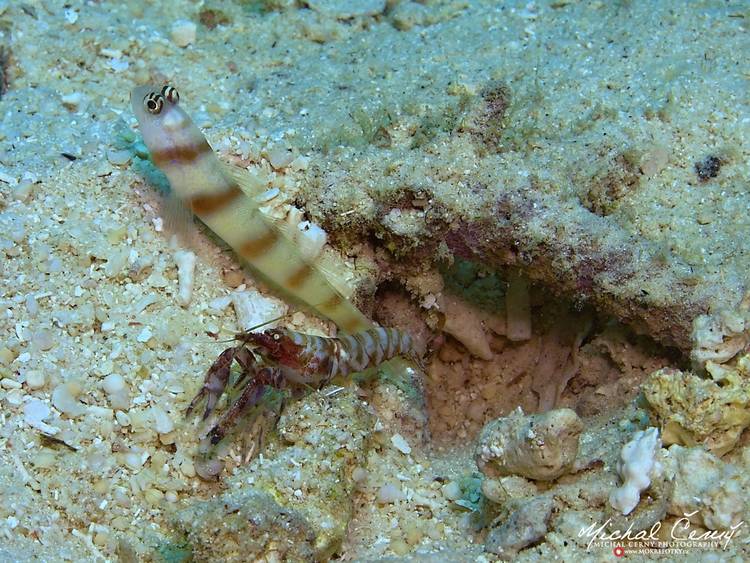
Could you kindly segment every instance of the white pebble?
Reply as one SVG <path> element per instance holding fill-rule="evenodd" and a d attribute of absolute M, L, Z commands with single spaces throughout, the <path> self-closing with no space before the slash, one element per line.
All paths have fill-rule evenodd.
<path fill-rule="evenodd" d="M 30 370 L 25 373 L 26 378 L 26 382 L 27 386 L 31 389 L 40 389 L 44 387 L 46 383 L 46 376 L 44 370 Z"/>
<path fill-rule="evenodd" d="M 444 497 L 449 500 L 454 501 L 460 499 L 462 496 L 462 492 L 460 487 L 458 483 L 453 480 L 442 487 L 442 492 Z"/>
<path fill-rule="evenodd" d="M 294 154 L 284 146 L 276 146 L 267 151 L 267 157 L 272 167 L 276 170 L 289 166 L 294 159 Z"/>
<path fill-rule="evenodd" d="M 181 306 L 187 306 L 191 300 L 194 283 L 194 277 L 196 261 L 196 255 L 190 251 L 179 250 L 175 254 L 175 259 L 178 269 L 178 284 L 179 288 L 178 295 L 178 300 Z"/>
<path fill-rule="evenodd" d="M 13 198 L 19 201 L 26 201 L 31 194 L 34 187 L 34 183 L 28 180 L 22 180 L 15 188 L 13 192 Z"/>
<path fill-rule="evenodd" d="M 22 387 L 21 383 L 13 379 L 5 377 L 0 380 L 0 386 L 5 389 L 18 389 Z"/>
<path fill-rule="evenodd" d="M 123 72 L 129 68 L 129 62 L 121 59 L 114 58 L 109 60 L 108 64 L 116 73 Z"/>
<path fill-rule="evenodd" d="M 69 416 L 74 417 L 84 414 L 85 410 L 84 406 L 77 400 L 77 396 L 80 391 L 78 385 L 69 383 L 59 385 L 53 390 L 52 397 L 52 404 L 61 412 Z"/>
<path fill-rule="evenodd" d="M 109 398 L 109 401 L 113 409 L 127 409 L 130 405 L 130 394 L 128 391 L 128 387 L 125 383 L 125 379 L 120 375 L 116 373 L 111 373 L 102 380 L 102 387 Z"/>
<path fill-rule="evenodd" d="M 389 504 L 394 503 L 404 498 L 404 495 L 399 485 L 392 483 L 386 483 L 379 488 L 377 498 L 378 503 L 383 504 Z"/>
<path fill-rule="evenodd" d="M 124 455 L 124 461 L 127 466 L 132 470 L 139 470 L 143 465 L 148 458 L 148 454 L 144 457 L 140 452 L 132 451 Z"/>
<path fill-rule="evenodd" d="M 149 341 L 153 337 L 153 333 L 150 328 L 151 327 L 145 326 L 137 336 L 136 339 L 138 342 L 145 343 Z"/>
<path fill-rule="evenodd" d="M 126 265 L 129 257 L 129 249 L 127 248 L 113 250 L 107 261 L 103 266 L 106 277 L 114 277 L 122 271 Z"/>
<path fill-rule="evenodd" d="M 69 94 L 63 95 L 61 99 L 63 105 L 67 108 L 73 110 L 77 109 L 81 103 L 83 97 L 80 92 L 74 92 Z"/>
<path fill-rule="evenodd" d="M 171 30 L 171 39 L 178 47 L 186 47 L 195 42 L 196 38 L 197 27 L 195 23 L 187 20 L 178 20 L 173 23 Z"/>
<path fill-rule="evenodd" d="M 391 442 L 396 449 L 401 452 L 408 455 L 412 451 L 410 446 L 404 437 L 399 434 L 394 434 L 391 438 Z"/>
<path fill-rule="evenodd" d="M 127 427 L 131 425 L 131 421 L 128 414 L 120 410 L 115 412 L 115 418 L 120 426 Z"/>
<path fill-rule="evenodd" d="M 133 312 L 137 314 L 141 313 L 148 307 L 153 304 L 157 302 L 157 298 L 155 294 L 149 293 L 138 301 L 137 301 L 133 307 Z"/>
<path fill-rule="evenodd" d="M 54 346 L 55 342 L 54 338 L 50 330 L 45 329 L 41 329 L 32 334 L 32 342 L 39 350 L 44 351 L 48 351 Z"/>
<path fill-rule="evenodd" d="M 79 17 L 78 12 L 71 8 L 66 8 L 63 12 L 65 19 L 68 24 L 75 24 Z"/>
<path fill-rule="evenodd" d="M 208 307 L 213 311 L 220 312 L 224 310 L 232 301 L 232 297 L 230 295 L 226 295 L 215 298 L 208 303 Z"/>
<path fill-rule="evenodd" d="M 125 383 L 124 379 L 121 375 L 117 374 L 110 374 L 102 380 L 102 386 L 105 392 L 109 395 L 114 394 L 120 392 L 125 389 Z"/>
<path fill-rule="evenodd" d="M 33 294 L 27 294 L 25 301 L 26 308 L 30 316 L 36 316 L 39 311 L 39 306 L 37 301 Z"/>
<path fill-rule="evenodd" d="M 156 405 L 151 408 L 151 413 L 154 419 L 154 427 L 159 434 L 167 434 L 173 430 L 174 430 L 174 423 L 166 411 Z"/>
<path fill-rule="evenodd" d="M 365 469 L 361 467 L 358 467 L 353 470 L 352 475 L 352 479 L 357 483 L 364 482 L 368 478 L 369 472 Z"/>

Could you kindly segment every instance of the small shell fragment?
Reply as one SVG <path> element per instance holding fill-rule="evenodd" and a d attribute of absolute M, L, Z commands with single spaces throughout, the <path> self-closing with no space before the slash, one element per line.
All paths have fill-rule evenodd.
<path fill-rule="evenodd" d="M 51 435 L 57 434 L 60 430 L 59 428 L 51 426 L 42 421 L 50 416 L 51 410 L 47 404 L 38 399 L 33 399 L 26 403 L 23 410 L 25 422 L 34 428 L 35 428 L 46 434 Z"/>
<path fill-rule="evenodd" d="M 179 47 L 186 47 L 192 44 L 196 41 L 196 36 L 197 28 L 196 24 L 188 20 L 181 19 L 174 22 L 171 29 L 171 40 Z"/>
<path fill-rule="evenodd" d="M 280 192 L 279 188 L 274 187 L 258 195 L 255 199 L 260 203 L 265 203 L 277 197 Z"/>
<path fill-rule="evenodd" d="M 411 447 L 403 436 L 399 434 L 394 434 L 391 438 L 391 442 L 394 447 L 399 451 L 407 455 L 411 453 Z"/>
<path fill-rule="evenodd" d="M 107 158 L 110 163 L 117 166 L 121 166 L 126 164 L 130 161 L 131 157 L 131 152 L 128 150 L 120 150 L 108 149 L 107 152 Z"/>
<path fill-rule="evenodd" d="M 314 223 L 307 221 L 302 221 L 297 225 L 298 231 L 297 239 L 300 252 L 306 259 L 313 260 L 319 256 L 325 246 L 327 239 L 327 234 L 323 229 Z"/>

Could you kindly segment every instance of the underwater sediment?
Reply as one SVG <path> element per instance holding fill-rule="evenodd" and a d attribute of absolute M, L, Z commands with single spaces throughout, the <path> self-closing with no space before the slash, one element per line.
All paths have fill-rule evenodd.
<path fill-rule="evenodd" d="M 748 140 L 746 73 L 748 11 L 722 2 L 616 3 L 362 0 L 81 3 L 0 2 L 0 248 L 3 252 L 0 336 L 0 560 L 227 560 L 250 555 L 261 560 L 450 561 L 534 560 L 610 556 L 613 547 L 591 543 L 584 530 L 662 527 L 643 558 L 672 558 L 664 544 L 680 518 L 691 513 L 686 529 L 720 538 L 716 545 L 681 545 L 689 555 L 746 558 L 748 382 L 747 230 Z M 266 213 L 374 322 L 409 331 L 426 349 L 423 367 L 400 359 L 285 402 L 279 418 L 256 443 L 259 425 L 242 422 L 205 458 L 206 423 L 184 411 L 233 333 L 282 316 L 274 325 L 333 338 L 336 327 L 283 298 L 241 266 L 231 247 L 203 226 L 175 244 L 164 196 L 169 187 L 141 141 L 128 96 L 138 84 L 171 84 L 219 157 L 251 173 Z"/>

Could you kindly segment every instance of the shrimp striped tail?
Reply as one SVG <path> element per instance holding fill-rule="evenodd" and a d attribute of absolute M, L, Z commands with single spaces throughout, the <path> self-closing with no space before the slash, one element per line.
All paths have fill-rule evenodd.
<path fill-rule="evenodd" d="M 411 336 L 407 333 L 398 329 L 379 327 L 349 335 L 344 335 L 338 339 L 340 343 L 340 349 L 338 353 L 339 364 L 338 369 L 342 375 L 362 371 L 398 356 L 403 356 L 410 359 L 418 359 Z"/>

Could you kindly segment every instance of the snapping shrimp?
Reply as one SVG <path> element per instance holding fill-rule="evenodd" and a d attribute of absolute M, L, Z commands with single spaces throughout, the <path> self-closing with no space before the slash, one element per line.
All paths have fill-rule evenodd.
<path fill-rule="evenodd" d="M 284 329 L 271 329 L 260 332 L 240 332 L 234 338 L 241 343 L 222 352 L 206 373 L 203 386 L 187 407 L 188 416 L 202 400 L 206 398 L 206 408 L 203 415 L 204 420 L 212 413 L 228 385 L 232 366 L 236 361 L 242 370 L 235 386 L 246 383 L 240 395 L 208 434 L 211 444 L 219 443 L 239 416 L 259 404 L 269 389 L 285 389 L 292 386 L 322 387 L 337 376 L 345 376 L 366 370 L 398 356 L 411 360 L 421 366 L 421 359 L 409 334 L 399 329 L 376 327 L 369 330 L 334 338 L 306 334 Z"/>

